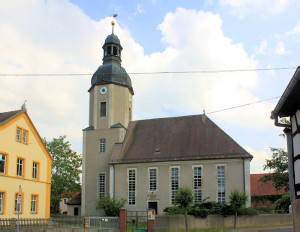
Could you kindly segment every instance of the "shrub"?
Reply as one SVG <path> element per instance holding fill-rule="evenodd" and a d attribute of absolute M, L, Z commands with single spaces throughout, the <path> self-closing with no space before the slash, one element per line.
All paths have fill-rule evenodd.
<path fill-rule="evenodd" d="M 288 213 L 289 211 L 289 205 L 291 204 L 290 201 L 290 194 L 288 193 L 286 194 L 284 194 L 281 198 L 276 201 L 275 201 L 274 205 L 275 205 L 274 209 L 279 213 Z"/>
<path fill-rule="evenodd" d="M 97 209 L 102 209 L 104 212 L 106 216 L 119 216 L 120 214 L 120 210 L 125 206 L 126 200 L 127 199 L 122 199 L 118 200 L 114 198 L 112 198 L 108 195 L 104 196 L 104 197 L 97 201 L 96 206 Z"/>

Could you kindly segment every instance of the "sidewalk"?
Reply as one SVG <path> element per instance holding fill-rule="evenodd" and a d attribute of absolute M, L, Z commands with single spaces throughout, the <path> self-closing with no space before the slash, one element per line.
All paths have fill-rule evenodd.
<path fill-rule="evenodd" d="M 259 228 L 244 229 L 230 230 L 227 232 L 293 232 L 294 230 L 293 231 L 293 226 L 281 226 L 279 227 L 275 227 Z"/>

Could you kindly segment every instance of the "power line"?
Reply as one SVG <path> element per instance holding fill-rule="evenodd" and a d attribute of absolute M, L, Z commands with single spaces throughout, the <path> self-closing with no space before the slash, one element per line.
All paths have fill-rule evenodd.
<path fill-rule="evenodd" d="M 229 110 L 242 107 L 250 105 L 259 103 L 267 101 L 276 99 L 281 97 L 282 96 L 279 96 L 271 98 L 258 101 L 250 103 L 240 105 L 236 106 L 235 106 L 228 108 L 223 109 L 214 111 L 207 113 L 204 114 L 211 114 L 220 112 Z"/>
<path fill-rule="evenodd" d="M 276 68 L 270 68 L 250 69 L 246 69 L 226 70 L 208 70 L 188 71 L 169 71 L 149 72 L 132 72 L 127 74 L 134 75 L 143 75 L 164 74 L 192 74 L 201 73 L 205 74 L 222 73 L 243 72 L 247 72 L 268 71 L 275 71 L 282 70 L 297 69 L 297 67 L 280 67 Z M 20 77 L 30 76 L 34 77 L 39 76 L 91 76 L 94 74 L 88 73 L 67 73 L 57 74 L 53 73 L 35 74 L 36 73 L 28 74 L 6 74 L 0 73 L 0 76 L 5 77 L 9 77 L 13 76 Z M 106 73 L 109 74 L 111 73 Z"/>

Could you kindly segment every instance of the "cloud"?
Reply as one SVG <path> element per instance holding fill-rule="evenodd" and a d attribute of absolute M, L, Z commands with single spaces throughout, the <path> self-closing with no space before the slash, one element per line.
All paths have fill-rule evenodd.
<path fill-rule="evenodd" d="M 102 46 L 107 35 L 111 33 L 110 17 L 96 22 L 85 15 L 81 9 L 67 1 L 52 0 L 46 1 L 33 0 L 29 2 L 17 1 L 0 1 L 0 35 L 1 39 L 0 48 L 1 53 L 0 62 L 1 73 L 59 73 L 64 74 L 73 73 L 80 74 L 93 73 L 102 62 Z M 168 13 L 158 27 L 162 34 L 162 42 L 166 46 L 163 51 L 145 55 L 143 47 L 137 43 L 127 30 L 122 28 L 117 24 L 114 31 L 119 37 L 124 49 L 122 55 L 123 65 L 128 72 L 183 71 L 252 69 L 257 67 L 257 61 L 249 57 L 241 43 L 235 44 L 232 39 L 225 36 L 222 29 L 222 20 L 219 15 L 208 12 L 179 8 L 174 12 Z M 208 74 L 201 73 L 195 74 L 179 74 L 131 75 L 135 93 L 134 100 L 134 119 L 139 119 L 159 117 L 167 117 L 179 115 L 200 114 L 205 107 L 206 112 L 213 111 L 260 100 L 257 96 L 252 93 L 257 87 L 259 79 L 255 72 L 231 72 Z M 81 145 L 82 129 L 88 126 L 89 98 L 90 76 L 52 76 L 6 77 L 0 79 L 0 112 L 18 109 L 26 98 L 28 102 L 28 112 L 42 137 L 50 138 L 65 135 L 73 142 Z M 217 118 L 223 121 L 229 121 L 246 127 L 263 128 L 272 125 L 269 115 L 274 105 L 270 103 L 262 103 L 249 106 L 216 114 Z"/>
<path fill-rule="evenodd" d="M 265 55 L 266 54 L 266 50 L 268 46 L 268 44 L 266 40 L 265 40 L 261 41 L 261 42 L 259 47 L 255 47 L 256 54 L 261 54 Z"/>
<path fill-rule="evenodd" d="M 300 22 L 297 23 L 299 24 L 296 24 L 294 28 L 290 31 L 289 30 L 286 34 L 287 36 L 296 35 L 300 35 Z"/>
<path fill-rule="evenodd" d="M 242 18 L 250 14 L 254 14 L 259 13 L 263 15 L 267 14 L 276 15 L 274 14 L 279 14 L 285 11 L 294 1 L 295 0 L 263 0 L 265 1 L 257 0 L 242 0 L 244 1 L 238 0 L 219 0 L 220 4 L 231 7 L 230 8 L 230 13 L 234 14 L 240 18 Z"/>
<path fill-rule="evenodd" d="M 251 174 L 258 173 L 269 173 L 269 170 L 263 171 L 263 167 L 267 160 L 272 158 L 272 156 L 265 151 L 257 151 L 252 148 L 249 146 L 245 146 L 244 149 L 250 153 L 254 157 L 251 162 L 250 165 L 250 172 Z"/>

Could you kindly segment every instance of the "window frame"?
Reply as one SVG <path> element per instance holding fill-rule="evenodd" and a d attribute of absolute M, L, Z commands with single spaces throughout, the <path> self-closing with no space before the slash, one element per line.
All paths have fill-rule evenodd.
<path fill-rule="evenodd" d="M 38 214 L 39 199 L 39 195 L 37 194 L 31 194 L 30 210 L 30 213 L 33 214 Z M 35 211 L 32 211 L 32 203 L 34 202 L 33 197 L 37 198 L 35 200 Z"/>
<path fill-rule="evenodd" d="M 156 167 L 149 167 L 148 170 L 148 192 L 158 191 L 158 168 Z M 156 174 L 155 172 L 155 180 L 152 180 L 151 177 L 151 170 L 155 170 Z M 155 188 L 153 189 L 151 189 L 151 181 L 155 181 Z"/>
<path fill-rule="evenodd" d="M 137 183 L 137 168 L 128 168 L 127 171 L 127 179 L 128 187 L 128 205 L 130 206 L 134 206 L 136 205 L 137 195 L 137 187 L 136 189 Z M 130 171 L 134 171 L 134 180 L 131 180 L 130 177 Z M 134 190 L 131 190 L 132 186 L 134 187 Z"/>
<path fill-rule="evenodd" d="M 20 126 L 16 126 L 17 130 L 16 128 L 16 140 L 18 143 L 22 143 L 23 144 L 28 145 L 29 137 L 29 130 L 21 127 Z M 24 134 L 25 132 L 25 136 Z M 21 133 L 18 133 L 19 132 Z"/>
<path fill-rule="evenodd" d="M 32 179 L 37 180 L 41 179 L 40 178 L 40 162 L 36 161 L 33 161 L 32 168 Z M 34 177 L 34 164 L 37 164 L 36 171 L 36 177 Z"/>
<path fill-rule="evenodd" d="M 226 165 L 222 164 L 218 165 L 216 165 L 216 169 L 217 185 L 217 190 L 216 201 L 218 202 L 222 202 L 220 203 L 226 202 Z M 219 177 L 219 167 L 223 167 L 224 169 L 224 177 L 222 176 Z M 218 190 L 223 190 L 219 188 L 219 180 L 220 180 L 222 187 L 225 190 L 222 192 Z M 219 195 L 220 192 L 220 197 Z"/>
<path fill-rule="evenodd" d="M 106 194 L 106 173 L 98 173 L 98 199 L 102 199 Z M 102 176 L 104 176 L 104 180 L 103 182 L 99 182 L 102 180 L 100 180 L 100 176 L 104 175 Z M 102 190 L 104 189 L 104 191 L 100 191 Z"/>
<path fill-rule="evenodd" d="M 169 177 L 170 189 L 169 187 L 170 191 L 170 204 L 173 205 L 175 204 L 175 198 L 178 192 L 178 190 L 180 186 L 180 166 L 170 166 L 169 169 Z M 173 189 L 173 184 L 175 185 L 176 183 L 172 183 L 174 182 L 172 181 L 176 181 L 176 179 L 173 179 L 173 176 L 172 169 L 176 169 L 178 170 L 177 175 L 177 186 L 177 190 Z"/>
<path fill-rule="evenodd" d="M 194 202 L 197 203 L 201 202 L 203 198 L 203 190 L 202 192 L 203 186 L 203 166 L 201 165 L 194 165 L 192 166 L 193 180 L 193 188 L 194 198 Z M 195 178 L 195 168 L 199 168 L 201 169 L 200 182 L 200 189 L 196 189 L 195 182 L 196 181 Z M 199 193 L 195 190 L 199 190 L 200 194 L 200 199 L 199 201 L 199 197 L 196 196 L 196 191 L 198 195 Z M 197 178 L 198 180 L 199 183 L 199 178 Z M 197 187 L 199 187 L 198 185 Z"/>
<path fill-rule="evenodd" d="M 0 215 L 4 215 L 5 214 L 6 206 L 6 191 L 0 190 L 0 196 L 2 195 L 2 197 L 0 197 L 0 211 Z"/>
<path fill-rule="evenodd" d="M 100 112 L 100 117 L 107 117 L 107 102 L 106 101 L 102 101 L 101 103 L 100 101 L 100 105 L 99 109 L 100 107 L 99 114 Z M 102 104 L 105 105 L 105 115 L 103 110 L 102 112 L 103 109 L 104 111 L 104 108 L 102 108 Z"/>
<path fill-rule="evenodd" d="M 16 134 L 16 141 L 21 143 L 22 141 L 22 128 L 18 126 L 17 125 Z M 19 135 L 18 132 L 18 131 L 20 131 Z"/>
<path fill-rule="evenodd" d="M 9 159 L 8 153 L 2 152 L 0 150 L 0 155 L 4 155 L 5 157 L 4 168 L 4 172 L 0 172 L 0 176 L 3 175 L 7 175 L 8 173 L 8 157 Z"/>
<path fill-rule="evenodd" d="M 28 144 L 29 131 L 25 129 L 22 129 L 22 143 L 26 145 Z M 25 131 L 25 135 L 24 133 Z M 25 138 L 25 142 L 24 140 Z"/>
<path fill-rule="evenodd" d="M 106 138 L 100 138 L 99 143 L 99 152 L 101 153 L 105 153 L 106 151 Z"/>
<path fill-rule="evenodd" d="M 17 157 L 17 165 L 16 176 L 19 178 L 25 178 L 25 158 L 18 156 Z M 22 175 L 18 175 L 18 173 L 20 169 L 18 166 L 20 165 L 18 161 L 21 160 L 23 161 L 22 166 Z"/>

